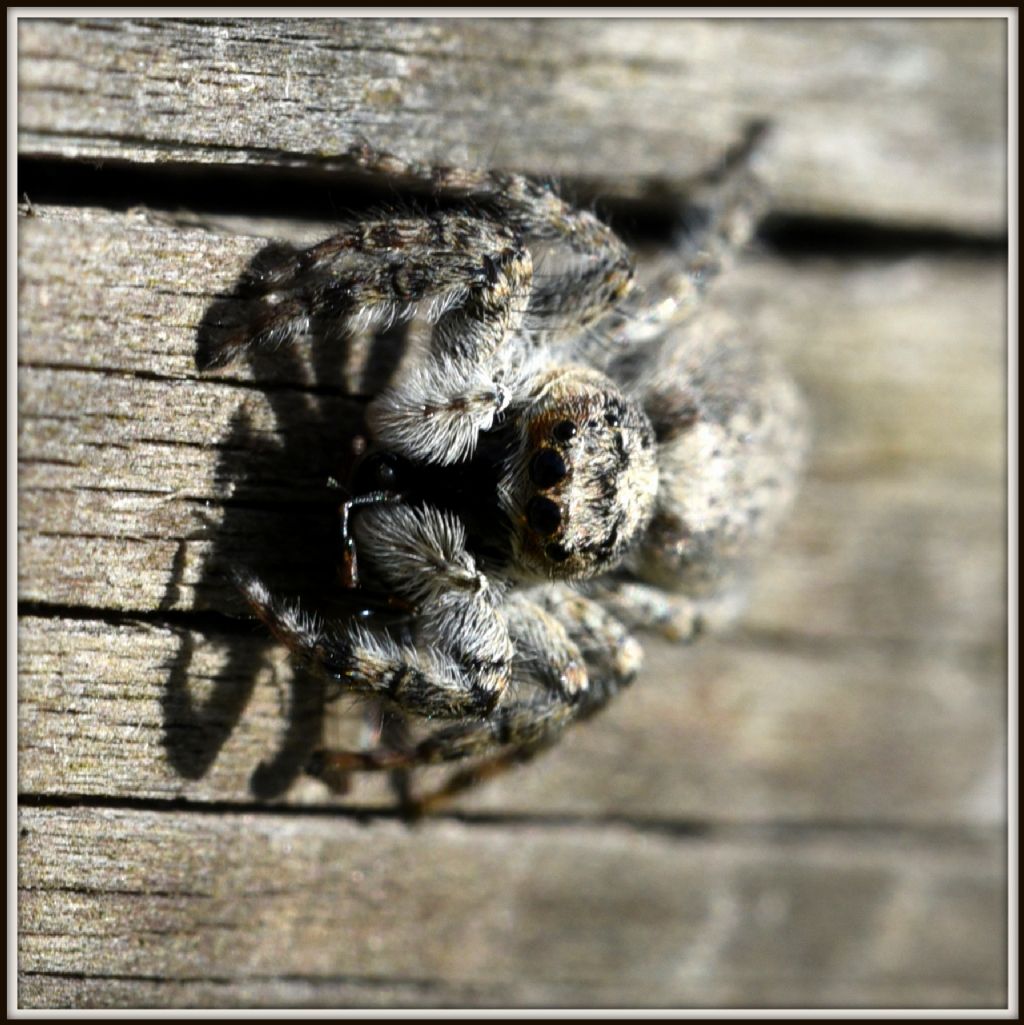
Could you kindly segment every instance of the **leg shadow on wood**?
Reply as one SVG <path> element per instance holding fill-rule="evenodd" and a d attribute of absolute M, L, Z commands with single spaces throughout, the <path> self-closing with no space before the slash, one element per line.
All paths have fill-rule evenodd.
<path fill-rule="evenodd" d="M 242 401 L 224 438 L 209 440 L 219 452 L 213 485 L 221 500 L 221 515 L 209 514 L 207 523 L 190 540 L 209 544 L 192 585 L 194 621 L 183 624 L 178 652 L 170 662 L 164 701 L 164 744 L 169 763 L 186 779 L 200 779 L 207 774 L 244 714 L 260 671 L 280 660 L 281 648 L 255 623 L 229 575 L 236 567 L 256 575 L 278 593 L 300 595 L 311 610 L 328 610 L 337 595 L 336 563 L 340 554 L 338 512 L 343 496 L 336 483 L 348 481 L 362 429 L 362 401 L 352 395 L 352 340 L 312 329 L 310 338 L 275 350 L 241 347 L 236 354 L 223 349 L 247 329 L 253 305 L 245 290 L 253 270 L 276 245 L 258 253 L 233 294 L 210 305 L 197 334 L 195 363 L 199 369 L 235 362 L 248 365 L 257 384 L 251 399 Z M 249 780 L 253 796 L 262 799 L 277 797 L 293 784 L 323 737 L 324 682 L 296 664 L 284 706 L 286 718 L 278 749 L 256 766 Z M 394 334 L 374 340 L 367 348 L 360 383 L 390 372 L 401 352 L 404 337 Z M 186 541 L 177 550 L 162 608 L 179 608 L 188 568 Z M 196 669 L 196 652 L 205 643 L 229 652 L 214 680 L 203 679 Z M 253 410 L 258 407 L 260 423 L 254 423 Z M 266 426 L 268 406 L 274 426 Z"/>

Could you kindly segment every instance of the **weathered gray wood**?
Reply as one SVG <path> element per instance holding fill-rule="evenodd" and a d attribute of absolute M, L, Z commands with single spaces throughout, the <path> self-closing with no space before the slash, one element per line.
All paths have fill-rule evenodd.
<path fill-rule="evenodd" d="M 663 1008 L 680 1001 L 654 1001 L 650 986 L 628 988 L 591 980 L 584 986 L 531 984 L 528 980 L 506 986 L 460 987 L 427 980 L 361 980 L 270 977 L 240 981 L 193 979 L 180 980 L 146 977 L 127 979 L 41 973 L 20 975 L 17 980 L 19 998 L 23 1007 L 42 1008 L 334 1008 L 398 1009 L 469 1008 Z M 813 986 L 815 995 L 801 1002 L 823 1008 L 898 1007 L 929 1008 L 1001 1008 L 1002 1000 L 992 996 L 1000 988 L 968 979 L 928 978 L 920 979 L 893 978 L 871 983 L 838 981 Z M 736 991 L 740 986 L 706 987 L 703 998 L 692 1003 L 715 1008 L 753 1002 L 764 1008 L 788 1007 L 794 1003 L 792 983 L 766 977 L 745 988 L 758 996 L 741 1000 L 722 997 L 718 994 Z"/>
<path fill-rule="evenodd" d="M 984 832 L 940 845 L 912 835 L 818 836 L 765 844 L 756 834 L 690 839 L 610 827 L 542 828 L 428 823 L 414 829 L 380 821 L 367 825 L 324 817 L 230 816 L 67 808 L 21 810 L 19 874 L 21 1000 L 210 1004 L 365 1002 L 409 1005 L 754 1006 L 874 1005 L 911 996 L 919 1006 L 969 1003 L 998 1007 L 1006 990 L 1006 949 L 999 921 L 1005 901 L 1001 840 Z"/>
<path fill-rule="evenodd" d="M 196 332 L 263 242 L 253 235 L 312 240 L 330 227 L 217 216 L 204 230 L 140 214 L 41 206 L 19 221 L 19 794 L 19 1004 L 30 1007 L 687 1005 L 999 1007 L 1005 1000 L 1005 266 L 996 259 L 749 260 L 721 287 L 720 300 L 793 367 L 813 407 L 816 448 L 797 512 L 757 578 L 751 610 L 738 633 L 683 651 L 651 643 L 645 675 L 615 706 L 544 759 L 462 801 L 461 816 L 408 829 L 374 811 L 393 802 L 382 781 L 363 777 L 340 799 L 299 771 L 313 743 L 360 741 L 356 710 L 332 707 L 322 722 L 316 695 L 260 631 L 208 613 L 240 611 L 221 570 L 236 558 L 298 591 L 323 576 L 334 521 L 324 479 L 352 433 L 361 405 L 340 393 L 367 391 L 355 358 L 282 354 L 201 376 L 195 369 Z M 951 20 L 579 22 L 483 21 L 84 21 L 19 23 L 19 154 L 84 161 L 296 168 L 326 180 L 346 144 L 360 136 L 410 155 L 557 173 L 606 196 L 663 196 L 715 162 L 751 117 L 769 115 L 779 128 L 769 170 L 780 210 L 993 234 L 1004 230 L 1005 21 Z"/>
<path fill-rule="evenodd" d="M 655 644 L 640 686 L 560 752 L 468 802 L 474 808 L 710 820 L 1001 821 L 1005 591 L 1000 583 L 1003 554 L 1003 269 L 999 262 L 967 259 L 787 264 L 752 258 L 721 284 L 717 301 L 733 308 L 756 337 L 783 353 L 806 387 L 816 425 L 813 464 L 792 521 L 756 581 L 753 604 L 738 637 L 681 655 Z M 332 544 L 335 500 L 323 487 L 325 453 L 344 448 L 359 405 L 324 389 L 352 376 L 280 353 L 260 364 L 199 375 L 194 366 L 197 328 L 214 297 L 225 293 L 262 242 L 217 231 L 185 229 L 134 216 L 40 208 L 21 222 L 19 596 L 53 610 L 56 618 L 24 620 L 21 631 L 21 788 L 25 793 L 324 801 L 324 789 L 299 774 L 305 755 L 321 738 L 356 741 L 350 725 L 290 711 L 289 669 L 256 628 L 239 635 L 109 621 L 100 612 L 245 611 L 222 571 L 233 561 L 253 567 L 294 592 L 302 592 L 325 559 L 310 538 Z M 348 800 L 358 804 L 391 802 L 384 786 L 363 780 Z M 69 605 L 101 617 L 75 622 L 59 615 Z"/>
<path fill-rule="evenodd" d="M 778 127 L 774 186 L 782 209 L 996 233 L 1005 232 L 1006 22 L 1000 19 L 552 20 L 139 20 L 19 21 L 19 153 L 93 160 L 263 165 L 329 170 L 352 141 L 364 138 L 412 157 L 509 167 L 588 180 L 608 196 L 677 188 L 716 160 L 751 118 L 769 117 Z"/>
<path fill-rule="evenodd" d="M 681 651 L 665 643 L 649 642 L 646 667 L 637 684 L 599 719 L 573 732 L 558 749 L 462 801 L 460 806 L 502 815 L 516 813 L 687 822 L 827 822 L 935 825 L 1002 823 L 1005 808 L 1004 761 L 1005 690 L 999 657 L 924 645 L 774 643 L 746 632 Z M 19 791 L 57 797 L 64 794 L 245 803 L 278 798 L 301 804 L 394 807 L 395 797 L 380 778 L 363 774 L 344 798 L 333 798 L 322 784 L 302 775 L 303 764 L 322 737 L 343 747 L 360 744 L 357 709 L 332 705 L 321 722 L 315 683 L 302 674 L 295 679 L 281 652 L 258 634 L 238 636 L 131 623 L 24 617 L 19 630 Z M 437 774 L 419 774 L 417 786 L 431 786 Z"/>
<path fill-rule="evenodd" d="M 281 522 L 281 502 L 324 499 L 323 478 L 333 450 L 344 450 L 357 408 L 343 399 L 304 390 L 317 377 L 309 361 L 284 354 L 261 363 L 256 374 L 244 363 L 203 376 L 195 372 L 196 331 L 206 307 L 230 286 L 260 241 L 149 224 L 142 218 L 42 210 L 20 222 L 19 448 L 20 596 L 27 601 L 117 609 L 222 607 L 231 592 L 202 571 L 215 539 L 226 556 L 240 558 Z M 752 261 L 723 282 L 718 296 L 793 368 L 809 395 L 815 426 L 815 448 L 809 481 L 762 601 L 753 622 L 799 634 L 993 643 L 1006 612 L 1000 585 L 1004 416 L 1003 268 L 998 261 L 920 259 L 846 266 Z M 296 386 L 267 393 L 251 388 L 256 380 Z M 325 381 L 339 388 L 346 375 L 333 365 Z M 275 570 L 290 557 L 279 546 L 271 558 Z M 845 581 L 823 592 L 816 580 Z"/>
<path fill-rule="evenodd" d="M 342 402 L 326 403 L 340 418 L 323 417 L 324 403 L 306 405 L 300 395 L 275 400 L 276 411 L 289 409 L 287 446 L 275 435 L 274 409 L 264 396 L 208 385 L 145 381 L 99 374 L 23 369 L 19 481 L 19 593 L 22 600 L 111 609 L 222 607 L 233 591 L 203 572 L 212 558 L 255 560 L 268 572 L 283 573 L 282 586 L 302 587 L 301 568 L 309 566 L 310 529 L 322 533 L 336 503 L 315 471 L 328 464 L 332 435 L 346 407 Z M 999 480 L 982 471 L 940 477 L 917 468 L 906 477 L 829 479 L 827 462 L 805 485 L 792 530 L 779 548 L 778 577 L 764 605 L 764 625 L 816 636 L 865 634 L 898 639 L 928 636 L 950 640 L 992 639 L 1004 615 L 1005 595 L 997 577 L 1002 558 L 1002 492 Z M 283 532 L 276 551 L 260 551 L 274 530 Z M 827 578 L 846 582 L 825 594 L 815 582 Z M 291 454 L 292 477 L 285 477 L 282 462 Z M 979 451 L 980 460 L 994 461 L 995 453 Z M 914 573 L 915 590 L 902 585 Z"/>

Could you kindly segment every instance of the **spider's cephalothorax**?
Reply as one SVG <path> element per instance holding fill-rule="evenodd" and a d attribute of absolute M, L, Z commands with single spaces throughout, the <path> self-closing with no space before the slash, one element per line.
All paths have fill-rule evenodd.
<path fill-rule="evenodd" d="M 474 452 L 461 462 L 431 466 L 389 451 L 373 451 L 356 471 L 352 489 L 359 499 L 376 493 L 385 502 L 398 495 L 403 503 L 453 514 L 467 530 L 467 550 L 492 576 L 522 585 L 552 579 L 583 579 L 607 572 L 620 562 L 646 528 L 653 513 L 659 487 L 654 428 L 639 403 L 625 396 L 609 378 L 587 367 L 569 367 L 539 377 L 535 391 L 505 411 L 499 423 L 478 435 Z M 367 537 L 365 547 L 373 548 L 372 538 Z"/>
<path fill-rule="evenodd" d="M 396 740 L 371 750 L 319 752 L 314 772 L 387 769 L 476 758 L 421 806 L 531 756 L 556 741 L 567 726 L 594 713 L 634 677 L 641 656 L 630 629 L 648 629 L 686 641 L 736 615 L 737 574 L 778 523 L 794 492 L 805 448 L 800 401 L 790 381 L 721 319 L 694 317 L 701 293 L 755 224 L 754 131 L 707 181 L 700 229 L 677 246 L 674 264 L 645 293 L 633 288 L 632 254 L 594 214 L 569 207 L 550 187 L 514 174 L 425 167 L 357 145 L 348 155 L 362 168 L 427 184 L 467 207 L 411 218 L 380 217 L 350 224 L 337 235 L 303 252 L 278 247 L 254 269 L 247 292 L 256 296 L 250 321 L 226 341 L 226 353 L 302 335 L 364 329 L 415 316 L 432 325 L 427 346 L 369 406 L 367 420 L 374 446 L 355 474 L 342 517 L 343 583 L 407 611 L 402 635 L 359 618 L 323 623 L 244 573 L 238 581 L 252 608 L 295 653 L 334 680 L 336 690 L 372 696 L 393 713 L 445 723 L 419 739 Z"/>
<path fill-rule="evenodd" d="M 506 513 L 515 525 L 512 563 L 519 578 L 525 581 L 548 578 L 577 579 L 595 576 L 614 567 L 642 533 L 652 515 L 657 492 L 658 476 L 653 427 L 638 403 L 625 397 L 611 381 L 593 370 L 572 368 L 551 372 L 521 415 L 521 445 L 512 460 L 503 496 Z"/>

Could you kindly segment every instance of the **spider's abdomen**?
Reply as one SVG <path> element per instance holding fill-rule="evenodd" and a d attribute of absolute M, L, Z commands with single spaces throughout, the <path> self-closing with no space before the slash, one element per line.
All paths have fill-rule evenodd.
<path fill-rule="evenodd" d="M 646 394 L 646 406 L 656 431 L 661 478 L 657 507 L 643 542 L 629 562 L 637 578 L 663 589 L 698 596 L 715 593 L 775 530 L 791 503 L 807 450 L 807 424 L 802 402 L 794 384 L 769 356 L 741 337 L 728 317 L 705 318 L 702 331 L 670 339 L 651 371 L 652 383 Z"/>

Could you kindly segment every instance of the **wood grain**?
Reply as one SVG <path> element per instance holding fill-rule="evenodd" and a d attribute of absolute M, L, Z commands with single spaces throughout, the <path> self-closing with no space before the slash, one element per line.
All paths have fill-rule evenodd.
<path fill-rule="evenodd" d="M 39 209 L 21 222 L 20 433 L 21 598 L 28 601 L 125 610 L 222 607 L 226 588 L 201 575 L 216 536 L 226 558 L 265 558 L 275 531 L 332 517 L 335 501 L 323 484 L 343 450 L 360 408 L 341 394 L 350 378 L 342 353 L 284 353 L 201 376 L 195 369 L 196 337 L 205 309 L 231 285 L 261 240 L 147 224 L 141 218 Z M 783 609 L 802 632 L 906 638 L 908 616 L 934 638 L 993 638 L 1003 612 L 1001 589 L 992 582 L 1003 549 L 1000 536 L 1003 452 L 1004 270 L 998 262 L 964 259 L 796 265 L 755 259 L 723 283 L 718 297 L 790 364 L 810 397 L 816 439 L 810 478 L 789 543 L 804 548 L 779 560 L 791 603 L 809 595 L 801 610 Z M 918 593 L 896 590 L 898 607 L 879 605 L 879 595 L 837 589 L 830 595 L 808 586 L 807 572 L 817 578 L 877 580 L 885 593 L 910 573 L 933 573 Z M 298 539 L 295 553 L 270 553 L 277 572 L 303 548 Z M 84 260 L 94 268 L 83 287 L 74 273 Z"/>
<path fill-rule="evenodd" d="M 507 821 L 500 843 L 516 851 L 526 842 L 514 816 L 541 817 L 560 844 L 583 822 L 600 838 L 615 824 L 782 829 L 754 845 L 759 857 L 778 858 L 797 828 L 847 828 L 829 850 L 841 856 L 859 829 L 939 829 L 960 844 L 966 830 L 997 846 L 1005 809 L 1001 455 L 1002 267 L 972 259 L 791 265 L 761 256 L 740 267 L 719 298 L 748 320 L 752 334 L 787 355 L 810 397 L 818 432 L 813 464 L 797 513 L 759 580 L 750 614 L 738 635 L 684 652 L 652 643 L 642 681 L 605 716 L 542 761 L 460 803 L 466 813 Z M 340 353 L 326 363 L 284 355 L 206 375 L 195 371 L 196 339 L 206 310 L 226 293 L 263 240 L 100 211 L 38 208 L 20 223 L 19 444 L 19 596 L 35 611 L 19 628 L 19 791 L 36 799 L 218 802 L 272 835 L 281 823 L 258 812 L 270 801 L 314 808 L 388 809 L 395 802 L 384 781 L 364 776 L 340 799 L 301 773 L 311 747 L 360 741 L 356 709 L 319 709 L 316 690 L 253 628 L 188 620 L 204 610 L 242 613 L 222 571 L 240 560 L 299 592 L 319 570 L 334 520 L 324 475 L 361 405 L 340 393 L 355 382 Z M 756 945 L 735 965 L 721 952 L 703 982 L 692 972 L 637 981 L 636 965 L 680 949 L 674 925 L 621 967 L 519 983 L 488 964 L 481 979 L 402 965 L 389 953 L 393 927 L 362 926 L 361 943 L 383 935 L 385 946 L 361 968 L 332 952 L 322 974 L 297 964 L 282 972 L 179 962 L 175 950 L 222 943 L 214 914 L 168 926 L 174 904 L 135 896 L 82 898 L 35 883 L 22 889 L 22 999 L 33 1004 L 264 1005 L 624 1004 L 837 1002 L 991 1003 L 1000 989 L 990 966 L 934 984 L 902 948 L 890 974 L 860 966 L 860 977 L 782 974 Z M 415 889 L 430 884 L 445 853 L 411 839 L 424 868 L 386 898 L 415 923 L 423 920 Z M 178 838 L 166 840 L 170 863 L 193 851 L 207 818 L 188 812 L 151 814 Z M 941 920 L 921 909 L 926 894 L 902 881 L 874 898 L 882 923 L 896 906 L 942 932 Z M 312 898 L 308 879 L 272 904 L 241 930 L 271 945 L 278 915 Z M 989 921 L 1002 892 L 997 878 L 979 882 L 973 861 L 960 868 L 974 914 Z M 562 900 L 590 900 L 564 887 L 576 856 L 527 847 Z M 95 917 L 116 924 L 113 949 L 149 944 L 131 963 L 106 963 L 113 936 L 81 927 Z M 711 859 L 745 895 L 754 866 L 728 867 L 738 852 L 729 841 Z M 304 926 L 291 939 L 299 958 L 320 956 L 322 934 Z M 856 903 L 858 869 L 819 899 Z M 56 830 L 100 811 L 36 811 Z M 644 902 L 669 882 L 643 862 Z M 210 861 L 233 857 L 236 839 L 211 839 Z M 907 873 L 906 854 L 896 842 L 884 872 Z M 277 879 L 281 865 L 253 852 L 253 870 Z M 383 823 L 361 827 L 373 848 L 396 827 Z M 140 915 L 165 923 L 156 937 L 132 932 Z M 802 893 L 818 872 L 799 863 L 790 881 Z M 148 831 L 142 811 L 123 811 L 122 829 Z M 859 950 L 883 942 L 858 918 Z M 445 918 L 474 929 L 468 912 L 454 912 L 444 891 Z M 475 847 L 467 871 L 494 871 Z M 38 871 L 35 848 L 23 848 L 22 866 Z M 153 864 L 155 890 L 168 890 L 162 866 Z M 437 957 L 446 943 L 425 941 L 424 956 Z M 81 842 L 98 858 L 99 833 Z"/>
<path fill-rule="evenodd" d="M 1005 233 L 1005 19 L 867 19 L 847 20 L 21 19 L 18 23 L 18 152 L 28 179 L 59 182 L 22 209 L 18 229 L 18 1003 L 20 1007 L 1007 1007 L 1006 913 L 1006 264 L 991 242 Z M 342 475 L 367 395 L 391 368 L 388 355 L 362 346 L 284 350 L 201 374 L 195 358 L 248 263 L 270 238 L 313 242 L 332 225 L 270 215 L 314 183 L 347 200 L 343 148 L 363 137 L 406 154 L 556 174 L 582 195 L 645 200 L 634 209 L 666 212 L 754 118 L 769 116 L 777 129 L 768 168 L 778 213 L 810 215 L 819 246 L 845 217 L 873 229 L 922 228 L 903 250 L 817 253 L 752 252 L 720 286 L 715 299 L 792 368 L 810 404 L 816 444 L 797 510 L 756 575 L 749 612 L 737 631 L 684 650 L 651 641 L 641 679 L 607 712 L 550 754 L 413 828 L 399 820 L 387 781 L 365 775 L 339 796 L 301 772 L 312 746 L 366 741 L 359 707 L 330 705 L 248 618 L 223 573 L 238 561 L 295 594 L 329 591 L 337 498 L 327 478 Z M 205 217 L 123 208 L 145 196 L 166 211 L 193 189 Z"/>
<path fill-rule="evenodd" d="M 747 632 L 681 652 L 665 644 L 649 642 L 646 668 L 636 685 L 599 720 L 572 733 L 556 751 L 459 803 L 464 808 L 499 814 L 615 817 L 631 821 L 980 825 L 999 826 L 1005 806 L 1003 724 L 1005 720 L 1004 670 L 998 654 L 977 655 L 948 646 L 932 653 L 925 645 L 783 643 Z M 364 774 L 341 799 L 302 772 L 320 738 L 346 747 L 360 743 L 357 709 L 341 704 L 321 715 L 318 684 L 290 666 L 256 629 L 239 633 L 55 618 L 22 618 L 19 636 L 19 789 L 26 794 L 259 803 L 271 799 L 300 804 L 395 808 L 395 798 L 381 779 Z M 436 774 L 421 774 L 420 787 L 437 782 Z"/>
<path fill-rule="evenodd" d="M 84 160 L 344 170 L 339 154 L 360 138 L 415 158 L 496 166 L 590 180 L 604 196 L 675 192 L 715 162 L 752 119 L 769 118 L 778 128 L 774 189 L 784 210 L 998 234 L 1005 233 L 1006 23 L 999 19 L 602 19 L 404 19 L 238 20 L 75 19 L 19 22 L 19 153 Z"/>
<path fill-rule="evenodd" d="M 968 1001 L 990 1006 L 1005 981 L 1000 937 L 989 927 L 1005 901 L 1000 844 L 981 837 L 938 846 L 913 837 L 816 837 L 771 844 L 750 836 L 687 838 L 611 826 L 556 828 L 427 823 L 414 830 L 396 823 L 359 823 L 315 816 L 186 815 L 170 812 L 25 808 L 20 815 L 21 991 L 24 996 L 58 994 L 77 1003 L 200 1004 L 484 1006 L 765 1006 L 788 1004 L 795 991 L 807 1006 L 896 1002 Z"/>
<path fill-rule="evenodd" d="M 1005 597 L 1002 586 L 1001 266 L 988 260 L 789 264 L 761 257 L 737 270 L 717 298 L 743 316 L 753 336 L 785 354 L 810 396 L 817 434 L 813 463 L 794 517 L 757 581 L 753 604 L 738 638 L 679 656 L 653 644 L 649 672 L 619 708 L 539 767 L 484 792 L 470 806 L 707 820 L 1000 821 Z M 193 365 L 202 316 L 262 244 L 259 239 L 150 223 L 143 216 L 39 208 L 21 223 L 19 597 L 54 617 L 22 620 L 22 791 L 257 802 L 271 795 L 301 802 L 328 799 L 322 787 L 300 776 L 305 755 L 321 739 L 351 736 L 345 715 L 310 713 L 316 685 L 292 678 L 282 656 L 253 628 L 151 622 L 154 612 L 247 614 L 225 573 L 232 564 L 246 565 L 293 594 L 327 584 L 337 499 L 323 484 L 360 406 L 340 393 L 347 378 L 340 354 L 326 366 L 297 351 L 203 375 Z M 389 802 L 387 789 L 366 781 L 350 798 L 358 804 Z M 73 270 L 85 262 L 95 266 L 83 295 Z"/>

